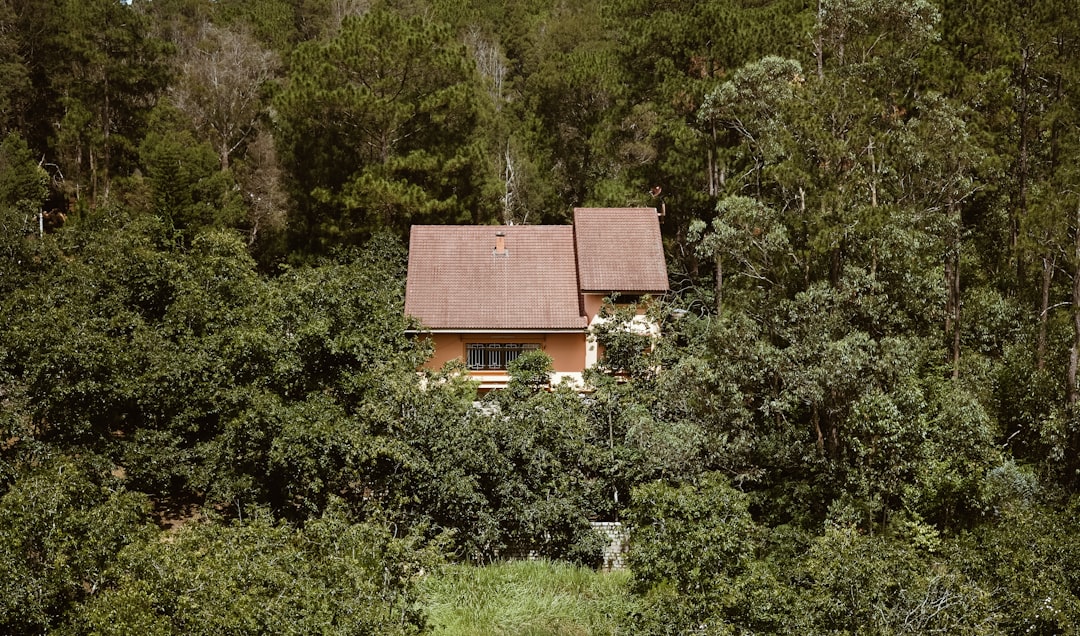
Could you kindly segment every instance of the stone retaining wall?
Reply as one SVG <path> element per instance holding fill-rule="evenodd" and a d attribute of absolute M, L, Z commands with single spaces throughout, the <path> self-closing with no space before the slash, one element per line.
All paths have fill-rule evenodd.
<path fill-rule="evenodd" d="M 620 522 L 592 522 L 593 529 L 602 533 L 608 537 L 609 543 L 605 549 L 601 569 L 604 571 L 621 570 L 626 567 L 625 557 L 629 546 L 628 541 L 629 530 Z"/>
<path fill-rule="evenodd" d="M 628 540 L 629 530 L 620 522 L 591 522 L 592 528 L 608 538 L 608 542 L 604 550 L 600 570 L 605 571 L 623 570 L 626 566 L 626 555 L 629 547 Z M 519 546 L 510 546 L 500 554 L 501 558 L 512 560 L 521 560 L 530 561 L 540 559 L 539 552 L 528 546 Z"/>

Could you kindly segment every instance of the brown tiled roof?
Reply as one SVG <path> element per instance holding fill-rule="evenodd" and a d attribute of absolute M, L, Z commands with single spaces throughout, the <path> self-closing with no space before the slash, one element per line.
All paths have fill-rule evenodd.
<path fill-rule="evenodd" d="M 574 213 L 574 226 L 580 290 L 586 292 L 660 293 L 668 290 L 667 271 L 656 210 L 652 208 L 575 208 Z"/>
<path fill-rule="evenodd" d="M 574 247 L 574 235 L 572 226 L 413 226 L 411 231 L 405 313 L 419 319 L 428 329 L 584 329 L 587 321 L 580 308 Z M 496 231 L 505 233 L 505 256 L 495 255 Z"/>

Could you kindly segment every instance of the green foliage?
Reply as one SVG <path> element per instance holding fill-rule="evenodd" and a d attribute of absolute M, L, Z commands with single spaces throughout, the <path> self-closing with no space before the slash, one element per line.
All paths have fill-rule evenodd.
<path fill-rule="evenodd" d="M 1059 466 L 1065 449 L 1062 437 L 1055 434 L 1059 421 L 1058 405 L 1063 401 L 1063 386 L 1045 370 L 1039 370 L 1035 367 L 1032 352 L 1015 345 L 1008 350 L 998 370 L 999 375 L 994 384 L 993 401 L 1000 418 L 1002 431 L 1006 436 L 1012 456 L 1038 466 L 1047 474 L 1055 473 L 1055 466 Z"/>
<path fill-rule="evenodd" d="M 901 2 L 889 0 L 830 0 L 820 4 L 815 35 L 819 43 L 818 55 L 824 54 L 824 63 L 833 65 L 845 73 L 851 73 L 871 81 L 879 77 L 897 73 L 912 67 L 918 54 L 939 36 L 936 28 L 940 15 L 936 6 L 929 1 Z M 890 65 L 903 64 L 899 69 Z"/>
<path fill-rule="evenodd" d="M 21 118 L 20 113 L 27 99 L 30 86 L 29 70 L 20 52 L 20 43 L 18 35 L 11 32 L 17 29 L 11 29 L 0 35 L 0 85 L 4 86 L 0 90 L 0 130 L 7 132 L 11 130 L 13 125 Z M 0 19 L 4 24 L 13 25 L 17 24 L 15 6 L 5 4 L 0 10 Z"/>
<path fill-rule="evenodd" d="M 541 350 L 524 352 L 508 365 L 507 372 L 510 378 L 507 387 L 509 391 L 502 395 L 510 395 L 511 399 L 521 396 L 526 396 L 548 387 L 551 382 L 551 375 L 554 371 L 553 363 L 551 357 Z"/>
<path fill-rule="evenodd" d="M 50 249 L 39 242 L 32 242 L 30 236 L 40 231 L 42 220 L 39 216 L 48 195 L 48 176 L 35 160 L 27 144 L 16 131 L 6 134 L 0 146 L 0 295 L 28 282 L 35 271 L 42 269 L 42 261 L 50 258 Z"/>
<path fill-rule="evenodd" d="M 994 590 L 996 610 L 1001 613 L 1001 629 L 1009 633 L 1067 633 L 1076 629 L 1080 608 L 1077 595 L 1078 584 L 1076 574 L 1080 548 L 1072 521 L 1076 502 L 1068 502 L 1054 511 L 1028 499 L 1015 498 L 1013 505 L 1002 508 L 999 523 L 986 525 L 963 536 L 959 546 L 959 557 L 969 575 L 983 582 L 985 587 Z"/>
<path fill-rule="evenodd" d="M 63 625 L 78 603 L 98 592 L 108 581 L 107 572 L 123 547 L 153 534 L 153 530 L 146 522 L 149 502 L 143 494 L 125 491 L 113 478 L 99 476 L 100 466 L 82 465 L 68 458 L 54 458 L 24 472 L 0 499 L 0 626 L 7 633 L 45 632 Z"/>
<path fill-rule="evenodd" d="M 770 530 L 753 523 L 749 513 L 749 498 L 715 474 L 704 477 L 699 483 L 670 486 L 657 483 L 636 489 L 630 518 L 635 524 L 631 557 L 635 588 L 642 596 L 643 610 L 634 619 L 634 632 L 655 634 L 768 632 L 773 633 L 924 633 L 935 631 L 986 635 L 999 632 L 1000 609 L 990 592 L 993 582 L 970 577 L 961 562 L 941 553 L 942 544 L 936 529 L 916 521 L 897 521 L 886 535 L 869 535 L 844 521 L 828 521 L 824 533 L 809 540 L 782 527 Z M 850 513 L 835 509 L 832 514 L 840 518 Z"/>
<path fill-rule="evenodd" d="M 270 632 L 288 634 L 420 633 L 425 621 L 417 611 L 417 578 L 440 561 L 438 550 L 411 534 L 396 538 L 389 528 L 374 523 L 354 524 L 339 513 L 330 512 L 299 529 L 263 516 L 232 524 L 192 523 L 174 532 L 168 539 L 133 544 L 120 553 L 118 562 L 110 571 L 109 588 L 84 606 L 74 622 L 78 629 L 101 634 L 153 633 L 158 634 L 258 634 Z"/>
<path fill-rule="evenodd" d="M 753 187 L 760 192 L 762 185 L 762 172 L 766 166 L 780 160 L 785 152 L 784 143 L 783 116 L 804 80 L 802 67 L 797 61 L 771 56 L 742 66 L 733 73 L 731 78 L 706 95 L 698 114 L 700 123 L 728 131 L 736 140 L 735 148 L 723 153 L 729 162 L 749 163 L 754 166 Z M 750 157 L 738 157 L 743 152 Z"/>
<path fill-rule="evenodd" d="M 139 147 L 140 161 L 145 170 L 153 206 L 152 210 L 188 239 L 201 231 L 217 227 L 237 227 L 244 218 L 231 175 L 220 170 L 217 155 L 208 143 L 199 143 L 191 133 L 180 128 L 172 121 L 177 115 L 162 107 Z"/>
<path fill-rule="evenodd" d="M 629 517 L 639 523 L 635 602 L 628 624 L 572 619 L 528 627 L 652 633 L 1070 633 L 1077 630 L 1077 567 L 1072 525 L 1080 443 L 1075 371 L 1077 116 L 1080 111 L 1077 15 L 1070 2 L 841 0 L 528 2 L 200 0 L 24 0 L 0 13 L 0 253 L 0 598 L 3 632 L 417 631 L 423 627 L 407 573 L 431 559 L 425 541 L 444 536 L 456 557 L 483 563 L 518 548 L 588 564 L 599 544 L 587 521 Z M 661 336 L 634 327 L 634 309 L 608 307 L 594 336 L 606 352 L 587 393 L 549 385 L 550 361 L 540 352 L 517 359 L 508 389 L 481 397 L 461 367 L 416 373 L 430 349 L 407 335 L 401 307 L 405 258 L 399 240 L 411 223 L 561 222 L 579 204 L 664 206 L 662 226 L 675 288 L 651 316 Z M 145 495 L 164 513 L 189 503 L 248 521 L 218 520 L 162 537 L 146 527 Z M 42 208 L 69 213 L 66 227 L 38 238 L 35 218 Z"/>
<path fill-rule="evenodd" d="M 8 134 L 0 145 L 0 206 L 13 207 L 26 214 L 37 213 L 48 195 L 48 175 L 35 161 L 28 146 L 18 133 L 13 132 Z"/>
<path fill-rule="evenodd" d="M 708 110 L 706 96 L 741 66 L 765 56 L 794 56 L 797 49 L 803 48 L 811 14 L 804 2 L 657 2 L 653 0 L 619 0 L 604 3 L 604 17 L 615 41 L 619 74 L 629 88 L 619 123 L 623 130 L 636 132 L 640 125 L 636 113 L 649 112 L 655 120 L 644 139 L 655 156 L 627 166 L 624 179 L 639 186 L 639 192 L 656 183 L 664 187 L 663 201 L 680 234 L 693 219 L 707 214 L 728 183 L 734 184 L 743 167 L 723 161 L 724 150 L 731 142 L 717 123 L 701 119 L 701 109 Z"/>
<path fill-rule="evenodd" d="M 655 341 L 655 328 L 653 327 L 656 316 L 639 313 L 638 304 L 619 305 L 606 298 L 599 314 L 599 321 L 593 326 L 591 336 L 604 349 L 596 368 L 602 373 L 623 374 L 630 378 L 647 381 L 653 377 L 657 371 L 656 362 L 652 354 Z M 653 305 L 648 297 L 641 302 L 651 311 L 661 311 Z"/>
<path fill-rule="evenodd" d="M 239 25 L 243 28 L 251 28 L 257 37 L 277 51 L 284 52 L 290 51 L 300 37 L 299 28 L 299 8 L 297 4 L 278 0 L 226 0 L 217 3 L 216 12 L 224 23 Z M 309 1 L 300 4 L 305 7 L 317 3 Z"/>
<path fill-rule="evenodd" d="M 545 354 L 526 357 L 516 370 L 512 386 L 477 401 L 475 385 L 461 377 L 461 369 L 452 367 L 426 376 L 424 386 L 400 382 L 388 387 L 387 397 L 402 428 L 394 430 L 394 438 L 407 445 L 393 469 L 393 479 L 386 482 L 384 504 L 411 524 L 421 523 L 453 532 L 453 547 L 461 558 L 482 564 L 510 551 L 532 550 L 547 557 L 591 564 L 599 562 L 601 543 L 587 522 L 597 506 L 592 471 L 597 459 L 592 448 L 582 443 L 587 433 L 580 398 L 563 385 L 549 391 L 544 370 L 551 363 Z"/>
<path fill-rule="evenodd" d="M 409 377 L 421 357 L 404 335 L 406 323 L 401 310 L 400 252 L 385 238 L 345 263 L 295 271 L 272 281 L 260 277 L 240 238 L 226 233 L 199 234 L 186 254 L 167 250 L 161 225 L 147 216 L 130 219 L 99 217 L 67 235 L 70 251 L 77 256 L 7 299 L 4 310 L 9 328 L 2 333 L 6 364 L 32 407 L 13 454 L 41 443 L 61 448 L 84 448 L 108 454 L 127 468 L 132 484 L 163 495 L 202 493 L 213 501 L 270 504 L 296 510 L 321 510 L 332 493 L 362 492 L 389 475 L 359 476 L 383 455 L 393 455 L 393 445 L 375 441 L 387 432 L 379 418 L 368 415 L 386 383 Z"/>
<path fill-rule="evenodd" d="M 126 231 L 114 231 L 113 221 L 103 215 L 85 224 L 83 231 L 63 234 L 65 252 L 81 252 L 78 259 L 55 258 L 43 273 L 3 301 L 6 328 L 0 335 L 9 356 L 5 360 L 32 403 L 32 428 L 19 434 L 24 441 L 34 439 L 58 444 L 65 451 L 84 444 L 103 452 L 112 432 L 123 425 L 125 411 L 156 339 L 145 323 L 161 312 L 169 293 L 170 261 L 160 252 L 161 228 L 149 219 L 132 220 Z"/>
<path fill-rule="evenodd" d="M 717 474 L 703 474 L 697 482 L 671 486 L 659 482 L 636 487 L 627 520 L 632 529 L 631 542 L 634 547 L 629 557 L 634 589 L 642 596 L 644 609 L 635 622 L 635 633 L 727 633 L 749 607 L 741 589 L 741 578 L 750 577 L 759 532 L 749 514 L 749 499 Z"/>
<path fill-rule="evenodd" d="M 895 536 L 870 536 L 842 524 L 827 524 L 824 534 L 814 540 L 793 580 L 803 589 L 797 611 L 792 613 L 788 629 L 817 633 L 849 633 L 914 634 L 939 632 L 965 634 L 1000 634 L 998 607 L 989 588 L 967 577 L 943 555 L 936 553 L 936 531 L 916 522 L 901 524 Z"/>
<path fill-rule="evenodd" d="M 562 222 L 567 208 L 589 202 L 603 194 L 602 182 L 611 179 L 621 185 L 622 171 L 632 162 L 624 161 L 640 153 L 626 147 L 626 141 L 643 143 L 644 156 L 649 157 L 649 129 L 636 130 L 629 141 L 618 129 L 616 106 L 625 91 L 622 75 L 617 67 L 611 42 L 597 36 L 602 32 L 598 2 L 588 2 L 570 8 L 545 11 L 536 20 L 530 48 L 521 61 L 525 71 L 519 88 L 529 110 L 524 122 L 530 128 L 528 140 L 543 163 L 542 167 L 552 170 L 547 186 L 556 191 L 562 210 L 545 211 L 542 218 Z M 615 199 L 604 204 L 622 204 L 623 200 Z"/>
<path fill-rule="evenodd" d="M 733 267 L 728 270 L 728 280 L 746 278 L 744 285 L 749 285 L 756 289 L 770 289 L 778 284 L 783 274 L 790 247 L 786 228 L 777 214 L 757 200 L 742 196 L 732 196 L 720 200 L 709 233 L 705 233 L 706 225 L 698 219 L 691 223 L 688 233 L 688 240 L 698 242 L 697 251 L 700 256 L 713 258 L 717 269 L 717 301 L 718 312 L 722 307 L 724 284 L 725 262 Z"/>
<path fill-rule="evenodd" d="M 514 369 L 515 375 L 507 389 L 491 395 L 490 427 L 495 428 L 502 474 L 495 493 L 496 508 L 505 544 L 514 547 L 533 549 L 549 558 L 564 558 L 592 565 L 599 563 L 601 546 L 588 524 L 595 500 L 589 469 L 596 464 L 594 449 L 583 443 L 589 427 L 578 394 L 564 383 L 550 390 L 541 380 L 550 364 L 546 356 L 522 354 L 525 361 Z"/>
<path fill-rule="evenodd" d="M 23 211 L 9 207 L 0 207 L 0 298 L 22 286 L 30 284 L 43 270 L 48 270 L 58 256 L 54 242 L 36 240 L 33 235 L 37 232 L 37 219 Z"/>

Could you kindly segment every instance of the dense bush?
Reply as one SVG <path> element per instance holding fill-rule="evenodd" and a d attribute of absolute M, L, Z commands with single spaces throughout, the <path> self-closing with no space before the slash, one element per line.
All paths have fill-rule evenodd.
<path fill-rule="evenodd" d="M 1064 0 L 850 0 L 739 2 L 588 0 L 572 3 L 417 0 L 408 2 L 38 0 L 0 4 L 0 518 L 0 632 L 423 630 L 410 576 L 439 558 L 487 563 L 516 548 L 585 564 L 595 560 L 599 543 L 589 520 L 629 520 L 635 527 L 632 616 L 619 629 L 650 633 L 1070 633 L 1078 631 L 1076 492 L 1080 482 L 1080 241 L 1077 156 L 1080 152 L 1080 14 Z M 521 356 L 508 389 L 481 397 L 460 367 L 417 373 L 429 350 L 402 311 L 409 223 L 561 222 L 579 205 L 658 207 L 673 291 L 648 305 L 661 336 L 626 327 L 635 309 L 609 307 L 595 334 L 608 355 L 588 376 L 590 391 L 548 386 L 544 354 Z M 194 516 L 182 530 L 156 529 Z"/>

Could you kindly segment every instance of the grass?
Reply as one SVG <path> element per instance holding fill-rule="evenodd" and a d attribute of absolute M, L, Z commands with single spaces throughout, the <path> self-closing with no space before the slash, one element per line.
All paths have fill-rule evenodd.
<path fill-rule="evenodd" d="M 628 588 L 630 576 L 627 572 L 603 573 L 566 564 L 546 561 L 510 561 L 484 566 L 454 565 L 428 577 L 421 586 L 425 609 L 434 634 L 449 636 L 573 636 L 627 634 L 626 619 L 635 605 Z"/>

